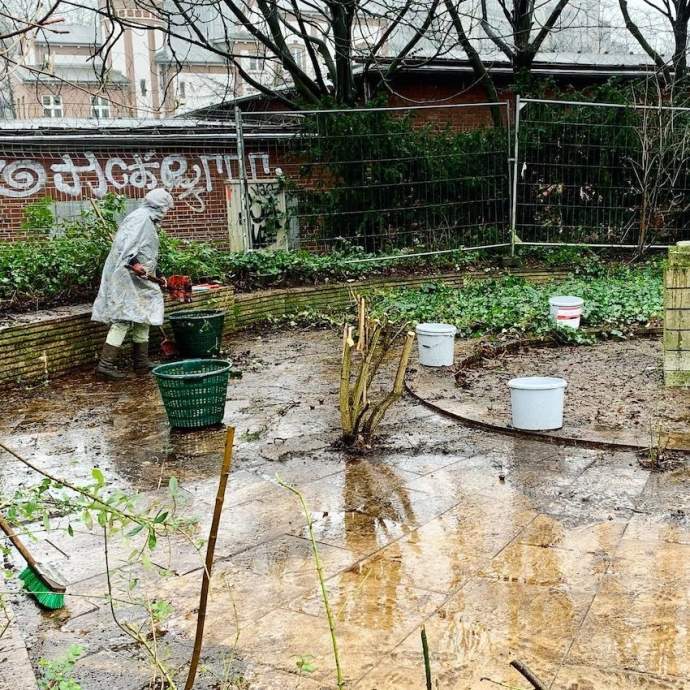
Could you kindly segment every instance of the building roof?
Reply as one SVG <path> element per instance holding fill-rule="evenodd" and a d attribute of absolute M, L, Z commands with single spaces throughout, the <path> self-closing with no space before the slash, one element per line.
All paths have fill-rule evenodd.
<path fill-rule="evenodd" d="M 100 72 L 94 65 L 83 65 L 60 64 L 53 66 L 49 75 L 43 67 L 33 66 L 37 71 L 24 67 L 18 69 L 18 73 L 22 81 L 26 83 L 61 83 L 94 84 L 103 85 Z M 117 70 L 108 70 L 107 75 L 107 83 L 116 86 L 123 86 L 129 83 L 127 77 Z"/>
<path fill-rule="evenodd" d="M 538 75 L 559 76 L 589 75 L 607 78 L 619 76 L 636 76 L 645 74 L 655 65 L 647 54 L 629 53 L 625 54 L 611 53 L 542 52 L 535 57 L 531 72 Z M 410 58 L 405 61 L 404 71 L 416 72 L 472 72 L 472 66 L 464 55 L 451 55 L 431 59 L 420 57 Z M 489 72 L 493 74 L 512 73 L 512 64 L 504 54 L 490 53 L 492 54 L 481 56 Z M 376 62 L 383 67 L 391 58 L 381 58 Z"/>
<path fill-rule="evenodd" d="M 226 120 L 209 120 L 186 118 L 122 118 L 104 119 L 82 118 L 35 118 L 24 120 L 0 120 L 0 141 L 19 142 L 43 147 L 49 142 L 72 142 L 76 145 L 87 146 L 95 142 L 106 146 L 124 141 L 128 144 L 143 146 L 179 146 L 181 142 L 203 146 L 209 144 L 224 145 L 236 138 L 235 122 Z M 254 126 L 250 124 L 245 127 L 244 137 L 248 140 L 282 139 L 294 135 L 289 132 L 271 127 Z"/>
<path fill-rule="evenodd" d="M 155 53 L 155 62 L 159 64 L 179 64 L 212 65 L 222 65 L 228 62 L 223 56 L 199 46 L 185 42 L 179 39 L 173 39 L 172 45 L 166 45 Z"/>
<path fill-rule="evenodd" d="M 90 25 L 86 24 L 76 24 L 60 23 L 45 29 L 41 29 L 37 31 L 34 39 L 37 44 L 46 45 L 92 46 L 102 44 L 98 22 L 94 22 Z"/>

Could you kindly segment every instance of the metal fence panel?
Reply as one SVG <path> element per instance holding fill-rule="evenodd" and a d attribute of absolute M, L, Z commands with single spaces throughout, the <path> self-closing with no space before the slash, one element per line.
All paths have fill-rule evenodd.
<path fill-rule="evenodd" d="M 321 252 L 348 247 L 361 247 L 367 252 L 393 256 L 402 252 L 431 253 L 488 246 L 506 246 L 510 241 L 510 135 L 507 103 L 499 103 L 506 127 L 491 127 L 490 104 L 321 111 L 242 113 L 244 147 L 250 150 L 261 140 L 262 151 L 271 161 L 279 161 L 279 170 L 265 176 L 264 203 L 268 208 L 262 217 L 269 231 L 252 239 L 252 248 L 259 248 L 275 240 L 276 227 L 288 225 L 287 237 L 298 238 L 299 247 Z M 273 213 L 277 222 L 269 221 Z"/>
<path fill-rule="evenodd" d="M 690 110 L 683 108 L 526 99 L 519 101 L 516 127 L 515 178 L 512 221 L 517 241 L 529 244 L 566 244 L 623 247 L 662 247 L 688 237 L 690 217 Z"/>

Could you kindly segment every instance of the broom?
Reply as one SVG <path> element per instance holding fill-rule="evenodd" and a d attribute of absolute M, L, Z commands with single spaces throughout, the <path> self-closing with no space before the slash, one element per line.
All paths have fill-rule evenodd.
<path fill-rule="evenodd" d="M 20 573 L 19 577 L 22 581 L 26 590 L 37 599 L 38 603 L 44 608 L 52 610 L 63 608 L 66 589 L 65 585 L 46 572 L 45 566 L 39 565 L 2 515 L 0 513 L 0 527 L 27 563 L 27 567 Z"/>

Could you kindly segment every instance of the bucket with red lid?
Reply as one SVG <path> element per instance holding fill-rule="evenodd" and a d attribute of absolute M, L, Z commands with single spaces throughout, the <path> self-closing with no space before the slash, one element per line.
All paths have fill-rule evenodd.
<path fill-rule="evenodd" d="M 580 321 L 584 303 L 584 299 L 574 296 L 552 296 L 549 300 L 551 318 L 555 321 L 557 325 L 578 329 L 580 325 Z"/>

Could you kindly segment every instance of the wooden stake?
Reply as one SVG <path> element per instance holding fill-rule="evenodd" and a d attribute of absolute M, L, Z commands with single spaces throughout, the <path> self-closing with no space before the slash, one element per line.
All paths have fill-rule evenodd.
<path fill-rule="evenodd" d="M 207 547 L 205 565 L 203 574 L 193 653 L 191 658 L 189 671 L 185 685 L 185 690 L 191 690 L 194 684 L 201 654 L 210 582 L 219 525 L 223 507 L 225 492 L 229 477 L 232 461 L 235 427 L 227 427 L 224 455 Z"/>

